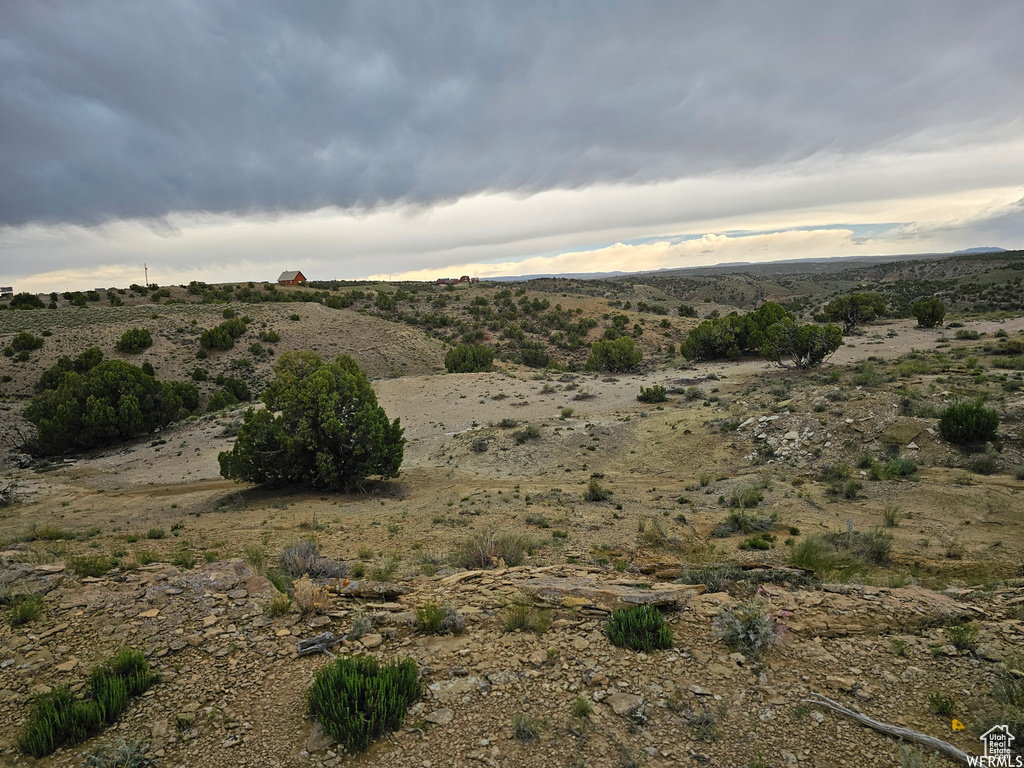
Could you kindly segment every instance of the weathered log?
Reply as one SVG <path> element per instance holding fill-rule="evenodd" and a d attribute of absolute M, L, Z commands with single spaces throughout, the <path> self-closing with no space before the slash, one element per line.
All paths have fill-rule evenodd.
<path fill-rule="evenodd" d="M 296 647 L 297 655 L 301 657 L 318 653 L 325 653 L 333 657 L 333 654 L 328 650 L 339 642 L 332 631 L 327 631 L 313 637 L 299 640 Z"/>
<path fill-rule="evenodd" d="M 953 745 L 934 737 L 915 731 L 881 722 L 849 709 L 834 701 L 818 693 L 810 693 L 811 698 L 803 699 L 804 703 L 822 705 L 847 716 L 862 724 L 887 735 L 917 743 L 940 752 L 965 764 L 970 764 L 970 756 Z"/>

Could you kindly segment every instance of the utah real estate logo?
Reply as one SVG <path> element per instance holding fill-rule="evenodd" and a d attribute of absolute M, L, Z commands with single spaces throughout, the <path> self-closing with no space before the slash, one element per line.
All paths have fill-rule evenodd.
<path fill-rule="evenodd" d="M 968 765 L 986 768 L 1024 768 L 1024 757 L 1012 755 L 1012 742 L 1015 738 L 1007 725 L 996 725 L 980 736 L 980 740 L 984 743 L 984 755 L 979 757 L 968 756 Z"/>

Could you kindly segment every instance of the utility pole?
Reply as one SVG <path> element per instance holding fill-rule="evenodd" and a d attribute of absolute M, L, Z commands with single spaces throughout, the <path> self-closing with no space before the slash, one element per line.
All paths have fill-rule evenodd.
<path fill-rule="evenodd" d="M 144 285 L 148 286 L 149 285 L 148 278 L 148 266 L 144 262 L 145 280 Z"/>

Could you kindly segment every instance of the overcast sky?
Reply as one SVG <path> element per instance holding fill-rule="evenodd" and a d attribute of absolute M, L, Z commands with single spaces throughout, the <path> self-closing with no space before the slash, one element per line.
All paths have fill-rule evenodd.
<path fill-rule="evenodd" d="M 31 290 L 140 283 L 145 262 L 153 282 L 273 280 L 282 269 L 301 269 L 309 279 L 519 274 L 641 269 L 812 256 L 941 252 L 976 246 L 1024 248 L 1024 2 L 979 2 L 644 2 L 266 2 L 262 0 L 56 1 L 0 3 L 0 283 Z"/>

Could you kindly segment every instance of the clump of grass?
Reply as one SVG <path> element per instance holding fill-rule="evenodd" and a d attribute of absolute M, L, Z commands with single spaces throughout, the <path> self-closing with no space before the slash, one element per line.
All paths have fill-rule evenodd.
<path fill-rule="evenodd" d="M 376 739 L 399 728 L 410 705 L 421 696 L 421 686 L 417 677 L 417 665 L 412 659 L 403 658 L 384 666 L 368 655 L 339 658 L 318 670 L 307 693 L 307 701 L 310 714 L 320 722 L 326 732 L 352 752 L 364 751 Z"/>
<path fill-rule="evenodd" d="M 894 527 L 898 526 L 899 522 L 902 518 L 902 510 L 900 506 L 895 504 L 888 504 L 883 511 L 883 521 L 886 527 Z"/>
<path fill-rule="evenodd" d="M 11 612 L 9 618 L 9 625 L 14 628 L 34 621 L 44 614 L 44 600 L 42 595 L 36 594 L 28 594 L 26 595 L 15 595 L 10 602 Z"/>
<path fill-rule="evenodd" d="M 137 565 L 142 566 L 149 565 L 156 561 L 157 555 L 153 552 L 149 550 L 139 550 L 134 553 L 133 557 Z"/>
<path fill-rule="evenodd" d="M 638 606 L 638 607 L 614 610 L 605 627 L 605 634 L 614 645 L 648 653 L 656 649 L 667 649 L 672 647 L 673 639 L 672 631 L 659 611 L 654 606 Z"/>
<path fill-rule="evenodd" d="M 823 538 L 837 550 L 848 550 L 858 557 L 873 565 L 887 565 L 890 561 L 894 538 L 892 534 L 879 530 L 865 532 L 857 531 L 842 533 L 828 533 Z"/>
<path fill-rule="evenodd" d="M 955 699 L 951 696 L 937 691 L 931 693 L 928 697 L 928 703 L 936 714 L 946 717 L 951 717 L 955 711 Z"/>
<path fill-rule="evenodd" d="M 716 525 L 712 532 L 712 536 L 716 538 L 726 538 L 734 533 L 749 534 L 770 531 L 774 526 L 777 520 L 777 515 L 761 516 L 750 515 L 742 511 L 734 511 L 729 513 L 725 519 Z"/>
<path fill-rule="evenodd" d="M 105 575 L 111 568 L 113 564 L 110 558 L 102 555 L 85 555 L 81 556 L 73 556 L 68 559 L 68 567 L 77 575 L 81 577 L 99 577 Z"/>
<path fill-rule="evenodd" d="M 732 507 L 747 509 L 755 507 L 762 501 L 764 497 L 761 489 L 756 486 L 749 486 L 733 494 L 730 502 Z"/>
<path fill-rule="evenodd" d="M 264 615 L 270 618 L 275 618 L 286 615 L 290 612 L 293 602 L 291 597 L 285 593 L 278 593 L 270 602 L 265 605 L 263 611 Z"/>
<path fill-rule="evenodd" d="M 967 650 L 972 651 L 976 649 L 979 630 L 977 626 L 971 622 L 956 617 L 949 620 L 943 628 L 943 632 L 948 642 L 960 651 Z"/>
<path fill-rule="evenodd" d="M 415 623 L 416 629 L 427 634 L 454 634 L 462 631 L 465 627 L 465 620 L 452 603 L 441 604 L 435 601 L 428 601 L 421 607 L 416 609 L 416 618 Z"/>
<path fill-rule="evenodd" d="M 723 608 L 716 617 L 713 623 L 714 636 L 722 641 L 731 649 L 755 658 L 762 658 L 779 640 L 779 631 L 773 617 L 769 615 L 765 601 L 753 598 L 732 608 Z"/>
<path fill-rule="evenodd" d="M 101 666 L 94 669 L 90 675 L 87 698 L 76 700 L 67 687 L 59 687 L 35 697 L 25 726 L 16 743 L 22 752 L 38 758 L 50 754 L 60 747 L 79 743 L 97 732 L 106 724 L 113 724 L 126 709 L 130 698 L 146 691 L 157 679 L 141 651 L 125 648 Z"/>
<path fill-rule="evenodd" d="M 278 559 L 282 571 L 290 577 L 297 578 L 306 575 L 313 579 L 326 578 L 344 578 L 348 573 L 348 569 L 344 563 L 322 556 L 319 551 L 318 545 L 315 541 L 307 539 L 294 544 L 282 551 Z"/>
<path fill-rule="evenodd" d="M 515 595 L 505 608 L 502 617 L 502 628 L 505 633 L 513 632 L 518 630 L 531 632 L 535 634 L 544 634 L 549 630 L 551 622 L 551 612 L 546 610 L 538 610 L 532 603 L 529 597 L 520 593 Z"/>
<path fill-rule="evenodd" d="M 469 569 L 486 569 L 498 567 L 502 564 L 510 567 L 521 565 L 532 548 L 530 540 L 524 536 L 512 533 L 498 533 L 491 529 L 468 538 L 451 557 L 454 566 Z"/>
<path fill-rule="evenodd" d="M 901 658 L 907 658 L 909 654 L 909 643 L 905 640 L 901 638 L 896 638 L 891 641 L 891 646 L 894 653 Z"/>
<path fill-rule="evenodd" d="M 266 563 L 266 552 L 264 548 L 255 544 L 247 544 L 244 548 L 244 559 L 255 571 L 260 572 L 264 570 Z"/>
<path fill-rule="evenodd" d="M 596 477 L 592 477 L 589 482 L 588 487 L 583 496 L 586 501 L 599 502 L 607 500 L 613 493 L 604 487 Z"/>
<path fill-rule="evenodd" d="M 570 711 L 573 717 L 584 719 L 589 718 L 593 711 L 593 705 L 589 700 L 582 696 L 578 696 L 572 703 Z"/>
<path fill-rule="evenodd" d="M 69 540 L 76 538 L 74 533 L 56 526 L 46 525 L 40 526 L 33 526 L 28 539 L 42 541 Z"/>
<path fill-rule="evenodd" d="M 840 551 L 830 543 L 820 536 L 809 536 L 801 541 L 792 548 L 789 559 L 790 564 L 800 568 L 811 570 L 820 578 L 844 581 L 866 570 L 866 564 L 847 551 Z"/>
<path fill-rule="evenodd" d="M 163 528 L 151 528 L 147 531 L 146 538 L 154 540 L 166 538 L 167 534 Z"/>
<path fill-rule="evenodd" d="M 638 522 L 638 530 L 640 543 L 648 547 L 662 549 L 671 549 L 678 548 L 681 543 L 679 539 L 675 537 L 671 537 L 666 533 L 658 519 L 654 517 L 645 519 L 641 518 Z"/>
<path fill-rule="evenodd" d="M 530 716 L 524 713 L 518 713 L 513 717 L 512 726 L 514 739 L 525 744 L 533 743 L 539 739 L 544 723 L 543 719 Z"/>
<path fill-rule="evenodd" d="M 687 584 L 705 584 L 708 593 L 716 593 L 726 591 L 728 585 L 739 578 L 742 572 L 739 568 L 727 565 L 706 565 L 698 567 L 687 567 L 677 582 Z"/>

